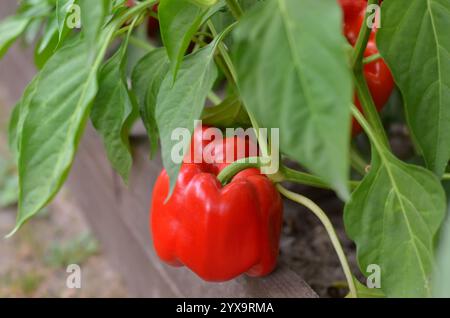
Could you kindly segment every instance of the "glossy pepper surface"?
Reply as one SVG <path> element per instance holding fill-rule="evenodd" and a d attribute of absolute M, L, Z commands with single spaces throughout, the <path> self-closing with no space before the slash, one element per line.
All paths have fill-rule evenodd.
<path fill-rule="evenodd" d="M 159 176 L 154 187 L 151 211 L 151 227 L 155 249 L 159 257 L 164 261 L 175 266 L 186 266 L 203 279 L 209 281 L 226 281 L 245 273 L 251 276 L 263 276 L 268 274 L 275 268 L 279 247 L 279 240 L 282 222 L 282 202 L 279 194 L 271 181 L 256 169 L 247 169 L 240 172 L 224 187 L 218 180 L 216 175 L 227 165 L 219 162 L 227 151 L 235 150 L 237 137 L 214 141 L 207 143 L 198 138 L 199 129 L 193 139 L 195 143 L 202 142 L 204 147 L 213 147 L 214 163 L 183 163 L 173 194 L 165 204 L 169 188 L 169 177 L 164 169 Z M 246 155 L 235 153 L 234 160 L 240 159 Z"/>
<path fill-rule="evenodd" d="M 382 59 L 380 58 L 365 65 L 364 70 L 365 77 L 370 91 L 378 111 L 381 111 L 387 102 L 394 88 L 394 82 L 390 70 Z M 343 10 L 344 18 L 344 34 L 351 45 L 355 45 L 361 28 L 364 22 L 365 13 L 367 6 L 367 0 L 338 0 Z M 367 47 L 364 53 L 365 58 L 379 53 L 376 44 L 376 27 L 371 32 Z M 358 135 L 361 131 L 361 126 L 353 119 L 353 135 Z M 355 93 L 354 103 L 362 111 L 362 106 Z"/>

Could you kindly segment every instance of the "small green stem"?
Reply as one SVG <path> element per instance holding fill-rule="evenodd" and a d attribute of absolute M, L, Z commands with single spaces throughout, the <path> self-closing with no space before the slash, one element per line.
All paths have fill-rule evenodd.
<path fill-rule="evenodd" d="M 353 115 L 358 122 L 364 130 L 373 144 L 373 145 L 378 152 L 378 153 L 382 153 L 383 149 L 385 146 L 384 144 L 380 143 L 380 141 L 376 136 L 372 128 L 368 122 L 355 105 L 352 105 L 352 106 L 351 110 Z"/>
<path fill-rule="evenodd" d="M 358 69 L 362 70 L 362 61 L 364 57 L 364 53 L 366 49 L 372 29 L 367 26 L 367 21 L 370 15 L 370 11 L 366 11 L 365 15 L 357 41 L 354 48 L 354 53 L 352 59 L 352 63 L 354 70 Z M 378 0 L 368 0 L 368 6 L 375 4 L 378 4 Z"/>
<path fill-rule="evenodd" d="M 210 39 L 213 39 L 213 35 L 211 33 L 204 31 L 200 31 L 196 33 L 195 36 L 202 36 L 206 37 Z"/>
<path fill-rule="evenodd" d="M 221 103 L 222 101 L 221 99 L 215 92 L 211 91 L 208 95 L 208 99 L 215 105 L 217 105 Z"/>
<path fill-rule="evenodd" d="M 226 0 L 227 5 L 229 8 L 232 14 L 236 20 L 239 20 L 243 14 L 243 11 L 239 4 L 237 0 Z"/>
<path fill-rule="evenodd" d="M 388 138 L 385 131 L 372 97 L 363 72 L 356 72 L 355 75 L 355 84 L 358 96 L 364 111 L 364 114 L 376 133 L 376 134 L 383 144 L 384 144 L 389 148 Z"/>
<path fill-rule="evenodd" d="M 450 173 L 447 173 L 443 175 L 442 180 L 447 180 L 445 181 L 450 180 Z"/>
<path fill-rule="evenodd" d="M 287 198 L 307 208 L 316 215 L 321 222 L 324 226 L 328 234 L 332 244 L 337 254 L 346 278 L 350 291 L 350 295 L 356 298 L 357 296 L 357 292 L 352 273 L 347 259 L 344 251 L 338 237 L 332 224 L 325 212 L 315 203 L 313 201 L 306 197 L 288 190 L 279 184 L 278 183 L 277 188 L 281 194 L 282 194 Z"/>
<path fill-rule="evenodd" d="M 281 164 L 280 171 L 281 177 L 279 181 L 287 181 L 296 183 L 310 186 L 323 189 L 332 190 L 330 186 L 319 177 L 306 173 L 295 170 L 287 167 Z M 349 181 L 349 185 L 351 189 L 355 189 L 359 185 L 359 181 Z"/>
<path fill-rule="evenodd" d="M 366 169 L 368 165 L 368 164 L 357 149 L 355 148 L 357 147 L 352 146 L 350 153 L 351 163 L 352 167 L 360 174 L 363 176 L 366 174 Z"/>
<path fill-rule="evenodd" d="M 379 53 L 375 53 L 377 54 L 374 54 L 370 56 L 366 57 L 363 59 L 363 63 L 364 65 L 369 64 L 381 58 L 381 54 Z"/>
<path fill-rule="evenodd" d="M 261 157 L 251 157 L 249 158 L 244 158 L 236 161 L 229 165 L 221 171 L 217 177 L 219 181 L 220 181 L 222 185 L 226 185 L 235 175 L 242 171 L 246 169 L 253 168 L 259 168 L 265 164 Z"/>
<path fill-rule="evenodd" d="M 237 78 L 237 74 L 236 72 L 233 64 L 230 57 L 224 44 L 222 42 L 218 44 L 218 46 L 219 52 L 224 62 L 228 72 L 230 75 L 230 81 L 236 88 Z M 208 27 L 210 30 L 213 36 L 215 37 L 219 34 L 218 33 L 213 23 L 212 23 L 210 19 L 207 23 Z"/>

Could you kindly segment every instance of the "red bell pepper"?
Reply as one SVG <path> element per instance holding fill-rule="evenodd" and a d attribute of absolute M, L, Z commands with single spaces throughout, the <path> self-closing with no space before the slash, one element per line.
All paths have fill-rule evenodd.
<path fill-rule="evenodd" d="M 394 82 L 390 70 L 383 60 L 380 58 L 370 63 L 365 65 L 364 70 L 366 80 L 378 111 L 382 110 L 389 99 L 394 87 Z M 351 45 L 355 45 L 361 28 L 364 22 L 365 13 L 367 6 L 367 0 L 338 0 L 343 10 L 344 18 L 344 34 Z M 367 47 L 364 56 L 367 57 L 378 53 L 376 42 L 376 28 L 374 28 L 371 33 Z M 353 118 L 353 135 L 355 136 L 361 132 L 361 127 Z M 355 93 L 354 102 L 357 107 L 362 110 L 360 102 Z"/>
<path fill-rule="evenodd" d="M 218 150 L 214 155 L 214 161 L 210 163 L 183 163 L 174 191 L 169 200 L 165 203 L 169 189 L 169 179 L 165 170 L 159 176 L 154 187 L 151 211 L 151 227 L 155 249 L 159 257 L 169 264 L 176 266 L 185 265 L 203 279 L 209 281 L 226 281 L 245 273 L 251 276 L 263 276 L 268 274 L 275 268 L 279 247 L 279 241 L 282 223 L 282 200 L 273 183 L 257 169 L 247 169 L 238 173 L 225 187 L 218 181 L 217 175 L 227 164 L 220 163 L 225 153 L 236 147 L 235 141 L 240 137 L 219 139 L 208 143 L 206 147 L 213 147 Z M 193 139 L 195 143 L 201 143 L 205 146 L 205 141 L 198 137 L 204 130 L 200 130 Z M 248 151 L 243 155 L 235 152 L 234 160 L 244 157 Z"/>

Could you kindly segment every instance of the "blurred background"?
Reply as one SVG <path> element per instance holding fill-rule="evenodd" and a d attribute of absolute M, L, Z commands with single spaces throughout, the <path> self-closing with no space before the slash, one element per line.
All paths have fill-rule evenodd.
<path fill-rule="evenodd" d="M 120 276 L 112 267 L 102 251 L 102 246 L 93 236 L 78 206 L 74 203 L 69 189 L 63 189 L 53 203 L 10 239 L 2 238 L 14 228 L 16 214 L 18 191 L 17 167 L 7 144 L 7 130 L 10 111 L 21 95 L 24 88 L 35 72 L 31 47 L 27 47 L 19 41 L 0 62 L 0 257 L 0 298 L 9 297 L 126 297 L 128 293 Z M 82 289 L 70 289 L 66 287 L 66 269 L 68 264 L 78 264 L 82 269 Z M 0 20 L 13 13 L 17 5 L 16 0 L 1 0 L 0 5 Z"/>

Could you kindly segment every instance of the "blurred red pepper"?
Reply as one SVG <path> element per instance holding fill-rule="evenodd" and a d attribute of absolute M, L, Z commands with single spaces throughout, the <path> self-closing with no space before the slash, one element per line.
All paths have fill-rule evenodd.
<path fill-rule="evenodd" d="M 203 279 L 209 281 L 226 281 L 245 273 L 251 276 L 263 276 L 268 274 L 275 268 L 282 222 L 282 203 L 281 198 L 272 182 L 257 169 L 247 169 L 238 173 L 225 187 L 218 181 L 217 174 L 227 165 L 220 163 L 226 152 L 236 148 L 235 141 L 242 137 L 234 137 L 207 142 L 206 146 L 215 149 L 213 163 L 183 163 L 173 194 L 165 204 L 169 189 L 169 177 L 164 169 L 159 176 L 154 187 L 151 211 L 151 228 L 156 252 L 163 261 L 175 266 L 185 265 Z M 205 142 L 198 137 L 204 133 L 204 129 L 198 130 L 193 139 L 195 143 L 202 143 L 205 147 Z M 234 153 L 234 161 L 246 155 Z M 246 145 L 251 145 L 247 140 Z M 191 149 L 191 153 L 197 151 Z"/>
<path fill-rule="evenodd" d="M 384 62 L 382 58 L 378 59 L 365 65 L 364 70 L 366 80 L 378 111 L 381 111 L 389 99 L 394 87 L 394 82 L 390 70 Z M 365 13 L 367 6 L 367 0 L 338 0 L 344 12 L 344 34 L 351 45 L 355 45 L 361 28 L 364 22 Z M 375 27 L 371 33 L 367 47 L 364 53 L 365 58 L 379 53 L 376 44 L 376 34 L 377 30 Z M 362 130 L 360 125 L 353 118 L 353 128 L 352 132 L 353 136 L 359 134 Z M 355 93 L 355 105 L 361 110 L 363 109 Z"/>
<path fill-rule="evenodd" d="M 148 18 L 147 27 L 147 34 L 150 38 L 154 38 L 158 35 L 159 31 L 159 20 L 154 17 L 150 15 Z M 134 6 L 136 1 L 132 0 L 127 0 L 125 5 L 130 8 Z M 156 4 L 152 7 L 152 11 L 157 14 L 158 12 L 158 4 Z"/>
<path fill-rule="evenodd" d="M 152 16 L 149 16 L 148 20 L 147 29 L 147 35 L 151 38 L 155 38 L 159 33 L 159 20 Z M 152 9 L 153 12 L 157 14 L 158 12 L 158 4 L 155 4 Z"/>

